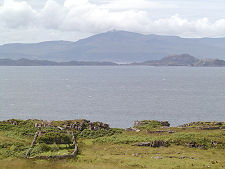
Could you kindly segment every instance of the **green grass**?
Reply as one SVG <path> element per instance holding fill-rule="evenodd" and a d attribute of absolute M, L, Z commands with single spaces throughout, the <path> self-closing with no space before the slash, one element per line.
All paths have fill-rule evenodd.
<path fill-rule="evenodd" d="M 161 127 L 162 126 L 160 122 L 155 120 L 143 120 L 142 122 L 143 124 L 136 126 L 137 129 L 144 130 L 150 130 Z"/>
<path fill-rule="evenodd" d="M 199 130 L 191 128 L 185 129 L 176 128 L 162 129 L 163 130 L 172 130 L 176 133 L 171 133 L 149 134 L 144 130 L 138 133 L 134 132 L 126 132 L 121 129 L 116 129 L 93 131 L 86 130 L 76 133 L 78 144 L 79 152 L 76 159 L 58 160 L 37 160 L 25 159 L 24 156 L 32 141 L 34 134 L 37 130 L 33 127 L 33 123 L 29 121 L 19 121 L 17 126 L 6 123 L 0 123 L 0 168 L 3 169 L 59 169 L 138 169 L 146 169 L 150 168 L 157 169 L 188 169 L 192 168 L 201 169 L 212 168 L 219 169 L 225 168 L 225 131 L 219 130 Z M 36 144 L 31 153 L 32 157 L 40 155 L 42 156 L 70 154 L 74 151 L 72 145 L 62 144 L 46 144 L 40 142 Z M 170 147 L 161 147 L 157 148 L 132 146 L 132 144 L 139 142 L 149 142 L 156 140 L 162 140 L 170 142 Z M 194 143 L 201 145 L 204 145 L 204 149 L 198 148 L 190 148 L 186 146 L 186 143 Z M 56 129 L 48 128 L 48 131 L 52 132 Z"/>
<path fill-rule="evenodd" d="M 93 130 L 93 131 L 86 129 L 81 132 L 77 133 L 77 137 L 82 138 L 88 138 L 90 139 L 97 138 L 105 136 L 111 136 L 115 134 L 120 134 L 124 131 L 122 129 L 118 129 L 114 128 L 115 129 L 111 129 L 105 130 L 107 129 L 95 130 L 97 131 Z"/>
<path fill-rule="evenodd" d="M 31 156 L 34 157 L 38 155 L 39 156 L 51 156 L 60 155 L 71 154 L 74 150 L 74 149 L 73 145 L 61 144 L 50 144 L 52 145 L 42 143 L 41 144 L 37 144 L 33 149 L 31 152 Z"/>
<path fill-rule="evenodd" d="M 161 148 L 139 147 L 131 146 L 127 144 L 101 144 L 93 143 L 93 140 L 83 140 L 79 142 L 80 152 L 76 160 L 72 160 L 37 160 L 15 159 L 9 158 L 0 160 L 1 169 L 8 169 L 14 168 L 18 169 L 33 168 L 33 169 L 42 168 L 63 169 L 61 168 L 70 169 L 88 169 L 92 168 L 103 169 L 129 169 L 152 168 L 156 169 L 158 168 L 165 169 L 180 168 L 184 169 L 195 168 L 203 169 L 206 168 L 210 168 L 221 169 L 225 167 L 225 160 L 224 158 L 225 154 L 225 150 L 211 149 L 206 150 L 198 149 L 188 148 L 181 146 L 171 146 L 167 148 L 163 147 Z"/>
<path fill-rule="evenodd" d="M 149 142 L 157 140 L 163 140 L 167 141 L 171 144 L 178 145 L 183 145 L 183 147 L 186 143 L 190 143 L 194 142 L 197 144 L 202 145 L 206 148 L 220 148 L 224 149 L 225 147 L 225 132 L 223 131 L 204 131 L 191 130 L 184 132 L 184 131 L 171 134 L 165 133 L 167 134 L 147 134 L 144 132 L 140 133 L 130 132 L 125 132 L 122 134 L 116 134 L 112 136 L 108 137 L 104 137 L 98 138 L 94 141 L 100 143 L 122 144 L 129 144 L 139 142 Z M 212 141 L 217 143 L 216 145 L 211 143 L 213 142 Z"/>

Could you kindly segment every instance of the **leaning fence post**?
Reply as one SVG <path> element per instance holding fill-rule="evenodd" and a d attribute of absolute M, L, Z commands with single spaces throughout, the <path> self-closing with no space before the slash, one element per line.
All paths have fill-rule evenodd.
<path fill-rule="evenodd" d="M 30 146 L 30 147 L 27 152 L 26 155 L 27 158 L 30 157 L 30 154 L 33 147 L 36 142 L 39 132 L 36 132 L 33 140 Z"/>
<path fill-rule="evenodd" d="M 78 152 L 78 148 L 76 142 L 74 133 L 72 131 L 72 137 L 74 148 L 74 152 L 71 154 L 75 157 L 76 156 Z"/>

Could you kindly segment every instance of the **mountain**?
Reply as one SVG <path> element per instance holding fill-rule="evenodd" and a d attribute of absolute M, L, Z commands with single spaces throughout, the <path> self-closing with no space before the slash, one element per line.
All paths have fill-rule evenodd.
<path fill-rule="evenodd" d="M 24 59 L 25 58 L 17 60 L 5 59 L 0 59 L 0 66 L 114 66 L 118 64 L 111 62 L 92 62 L 78 61 L 60 62 L 56 62 L 44 60 L 36 60 Z"/>
<path fill-rule="evenodd" d="M 0 58 L 15 59 L 21 59 L 21 58 L 42 60 L 59 61 L 63 62 L 72 60 L 87 61 L 99 61 L 122 62 L 142 62 L 148 60 L 158 60 L 168 55 L 182 53 L 188 53 L 198 58 L 225 59 L 225 38 L 183 38 L 176 36 L 149 35 L 145 35 L 137 33 L 122 31 L 109 31 L 111 32 L 101 33 L 75 42 L 63 41 L 51 41 L 38 43 L 26 44 L 21 44 L 19 43 L 0 45 Z"/>
<path fill-rule="evenodd" d="M 133 63 L 130 65 L 139 65 L 156 66 L 185 66 L 202 67 L 223 67 L 225 66 L 225 62 L 224 60 L 214 59 L 199 59 L 192 56 L 188 54 L 182 54 L 180 55 L 171 55 L 163 58 L 159 60 L 145 61 L 146 62 L 137 63 Z"/>

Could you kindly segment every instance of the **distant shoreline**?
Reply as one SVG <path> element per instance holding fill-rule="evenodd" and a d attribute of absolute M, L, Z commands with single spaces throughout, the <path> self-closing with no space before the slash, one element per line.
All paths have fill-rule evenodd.
<path fill-rule="evenodd" d="M 224 60 L 214 59 L 199 59 L 192 56 L 188 54 L 183 54 L 179 55 L 173 55 L 165 57 L 159 60 L 152 60 L 143 62 L 125 63 L 118 63 L 106 61 L 76 61 L 58 62 L 46 60 L 38 60 L 24 59 L 24 58 L 16 60 L 8 59 L 0 59 L 0 66 L 147 66 L 166 67 L 176 66 L 197 67 L 225 67 L 225 62 Z"/>

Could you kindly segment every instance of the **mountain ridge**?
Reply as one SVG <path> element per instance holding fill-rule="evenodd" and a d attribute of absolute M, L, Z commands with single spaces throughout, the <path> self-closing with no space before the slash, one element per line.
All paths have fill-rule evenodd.
<path fill-rule="evenodd" d="M 48 41 L 36 43 L 14 43 L 2 45 L 0 47 L 0 59 L 7 58 L 16 60 L 21 58 L 42 60 L 57 61 L 62 62 L 75 60 L 80 61 L 98 61 L 121 62 L 142 62 L 148 60 L 158 60 L 168 55 L 180 53 L 188 53 L 200 59 L 204 58 L 221 59 L 225 59 L 225 38 L 183 38 L 176 36 L 154 35 L 155 34 L 146 35 L 132 32 L 122 31 L 112 31 L 98 34 L 74 42 L 68 41 Z"/>

